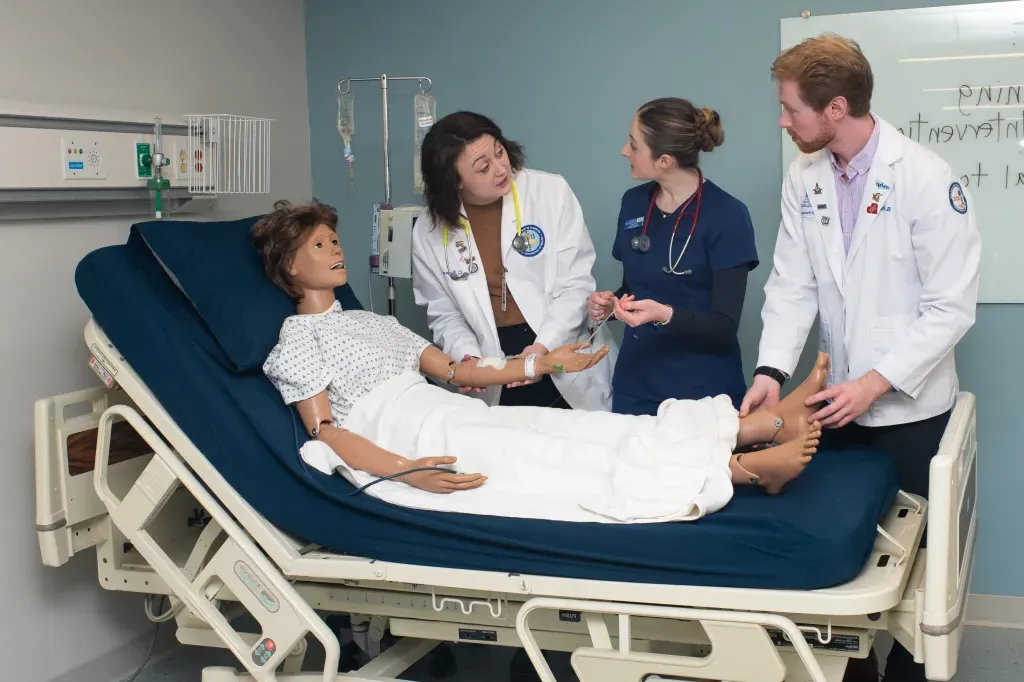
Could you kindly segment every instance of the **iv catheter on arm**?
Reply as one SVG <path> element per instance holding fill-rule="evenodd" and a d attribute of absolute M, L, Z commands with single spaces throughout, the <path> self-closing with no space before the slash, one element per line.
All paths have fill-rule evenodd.
<path fill-rule="evenodd" d="M 557 348 L 541 358 L 533 354 L 520 358 L 483 358 L 457 362 L 433 346 L 429 346 L 420 357 L 420 371 L 429 377 L 461 387 L 486 387 L 524 381 L 546 374 L 580 372 L 592 367 L 608 353 L 607 345 L 592 354 L 577 352 L 588 347 L 589 343 L 575 343 Z"/>

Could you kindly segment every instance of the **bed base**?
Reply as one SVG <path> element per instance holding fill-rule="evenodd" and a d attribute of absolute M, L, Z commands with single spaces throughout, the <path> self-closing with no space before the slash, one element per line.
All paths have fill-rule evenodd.
<path fill-rule="evenodd" d="M 877 631 L 889 631 L 923 663 L 929 680 L 949 680 L 955 672 L 976 538 L 976 421 L 974 395 L 962 393 L 931 469 L 930 503 L 903 494 L 880 525 L 875 550 L 860 576 L 843 586 L 810 592 L 726 589 L 579 580 L 403 565 L 324 553 L 276 530 L 235 494 L 174 423 L 93 322 L 85 335 L 108 379 L 108 385 L 36 402 L 37 530 L 44 565 L 60 566 L 75 554 L 95 546 L 100 584 L 107 589 L 168 596 L 180 643 L 230 649 L 245 671 L 219 667 L 204 670 L 202 682 L 343 680 L 348 682 L 393 680 L 442 641 L 462 641 L 525 648 L 543 681 L 554 681 L 540 650 L 572 651 L 572 665 L 581 682 L 641 680 L 652 674 L 684 679 L 741 682 L 840 682 L 849 659 L 868 656 Z M 354 638 L 373 659 L 357 672 L 339 675 L 340 642 L 319 614 L 351 613 Z M 301 673 L 311 637 L 325 651 L 324 666 L 316 673 Z M 94 470 L 70 454 L 68 444 L 85 442 L 96 439 Z M 232 623 L 244 612 L 256 619 L 258 633 L 238 632 Z M 929 551 L 917 550 L 926 518 L 930 528 Z M 387 631 L 401 640 L 382 652 L 382 639 Z"/>

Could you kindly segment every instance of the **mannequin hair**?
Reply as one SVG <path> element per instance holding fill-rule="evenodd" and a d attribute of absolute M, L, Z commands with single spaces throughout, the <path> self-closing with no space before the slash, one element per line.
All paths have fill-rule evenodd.
<path fill-rule="evenodd" d="M 335 232 L 338 224 L 337 212 L 334 207 L 314 199 L 309 203 L 296 206 L 285 200 L 275 202 L 273 211 L 261 217 L 250 230 L 250 239 L 260 256 L 264 272 L 273 283 L 286 292 L 293 301 L 301 299 L 301 292 L 295 285 L 289 271 L 299 247 L 319 225 L 325 225 Z"/>

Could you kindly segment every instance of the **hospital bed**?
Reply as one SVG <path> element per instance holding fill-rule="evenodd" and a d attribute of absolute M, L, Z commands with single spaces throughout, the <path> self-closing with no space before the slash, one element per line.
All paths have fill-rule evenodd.
<path fill-rule="evenodd" d="M 38 540 L 44 565 L 61 567 L 74 555 L 94 549 L 102 588 L 165 597 L 171 608 L 151 620 L 173 620 L 181 644 L 230 649 L 242 669 L 206 668 L 202 682 L 346 680 L 368 682 L 394 679 L 443 641 L 525 648 L 544 682 L 554 681 L 541 650 L 566 651 L 581 682 L 676 679 L 746 682 L 839 682 L 849 659 L 867 656 L 878 633 L 888 631 L 924 663 L 929 680 L 948 680 L 955 673 L 977 535 L 975 396 L 961 392 L 932 468 L 928 501 L 898 491 L 891 461 L 870 449 L 823 450 L 783 495 L 773 497 L 743 486 L 724 510 L 693 523 L 631 525 L 566 523 L 426 512 L 392 506 L 359 492 L 341 476 L 326 476 L 304 465 L 297 452 L 304 437 L 294 410 L 285 406 L 258 367 L 293 305 L 263 277 L 246 237 L 252 218 L 218 223 L 161 221 L 133 225 L 126 243 L 97 249 L 81 260 L 75 275 L 77 290 L 91 313 L 84 340 L 101 385 L 35 403 Z M 324 622 L 329 614 L 347 614 L 371 661 L 356 672 L 338 675 L 339 637 Z M 316 640 L 326 653 L 323 670 L 302 672 L 305 653 Z M 345 286 L 337 294 L 346 308 L 360 305 Z M 247 612 L 256 632 L 236 631 Z M 927 521 L 928 549 L 920 547 Z"/>

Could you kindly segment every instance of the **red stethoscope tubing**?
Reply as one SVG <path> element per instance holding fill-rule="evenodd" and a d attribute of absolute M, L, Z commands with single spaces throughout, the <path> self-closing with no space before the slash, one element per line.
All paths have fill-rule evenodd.
<path fill-rule="evenodd" d="M 702 173 L 698 168 L 698 185 L 695 193 L 696 207 L 686 243 L 688 245 L 690 238 L 693 234 L 698 221 L 702 197 L 703 181 L 703 177 Z M 642 229 L 641 234 L 646 236 L 651 214 L 661 187 L 657 185 L 652 193 Z M 678 210 L 681 210 L 675 221 L 672 231 L 672 241 L 673 241 L 682 217 L 687 214 L 685 204 Z M 671 252 L 669 256 L 671 266 Z M 685 254 L 686 247 L 685 245 L 683 252 Z M 685 203 L 689 204 L 692 199 Z M 683 254 L 679 254 L 681 259 Z M 674 264 L 671 269 L 674 269 Z"/>

